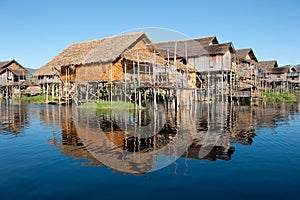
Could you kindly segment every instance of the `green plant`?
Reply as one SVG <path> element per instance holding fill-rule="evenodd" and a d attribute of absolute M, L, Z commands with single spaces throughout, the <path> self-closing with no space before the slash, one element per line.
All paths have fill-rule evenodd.
<path fill-rule="evenodd" d="M 46 96 L 42 94 L 41 95 L 33 96 L 21 96 L 20 99 L 22 102 L 28 102 L 33 103 L 42 104 L 46 102 Z"/>
<path fill-rule="evenodd" d="M 96 102 L 90 102 L 80 105 L 80 107 L 86 109 L 96 111 L 98 114 L 115 112 L 115 113 L 127 111 L 134 111 L 135 109 L 139 109 L 137 105 L 133 103 L 129 102 L 115 101 L 109 102 L 111 101 L 98 101 Z M 143 106 L 141 109 L 145 109 Z"/>
<path fill-rule="evenodd" d="M 267 102 L 274 102 L 272 103 L 278 102 L 289 103 L 293 103 L 297 101 L 296 96 L 294 94 L 285 92 L 286 93 L 277 93 L 271 92 L 269 93 L 265 92 L 261 92 L 260 95 L 262 97 L 262 101 Z"/>

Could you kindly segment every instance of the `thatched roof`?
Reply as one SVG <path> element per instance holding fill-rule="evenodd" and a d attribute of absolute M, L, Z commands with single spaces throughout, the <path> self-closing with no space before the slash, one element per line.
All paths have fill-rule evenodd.
<path fill-rule="evenodd" d="M 272 74 L 283 74 L 291 72 L 290 71 L 290 67 L 288 66 L 282 66 L 284 67 L 280 67 L 272 68 L 270 72 Z"/>
<path fill-rule="evenodd" d="M 4 68 L 5 67 L 12 62 L 14 61 L 12 60 L 8 61 L 4 61 L 0 62 L 0 69 Z"/>
<path fill-rule="evenodd" d="M 195 40 L 201 44 L 201 45 L 206 46 L 214 44 L 219 44 L 219 43 L 216 36 L 206 36 L 208 37 L 204 37 L 193 39 Z"/>
<path fill-rule="evenodd" d="M 163 56 L 163 57 L 168 58 L 174 58 L 176 53 L 176 58 L 194 57 L 198 57 L 206 55 L 221 55 L 225 54 L 228 50 L 232 52 L 234 52 L 234 47 L 233 49 L 232 43 L 214 44 L 218 42 L 215 36 L 211 36 L 203 39 L 204 38 L 199 38 L 188 40 L 169 41 L 167 42 L 155 43 L 155 45 L 159 50 Z M 211 41 L 216 41 L 212 44 L 211 45 Z"/>
<path fill-rule="evenodd" d="M 132 49 L 128 50 L 121 55 L 121 57 L 126 58 L 124 59 L 130 60 L 135 62 L 148 63 L 155 63 L 153 62 L 160 64 L 166 64 L 166 60 L 162 57 L 160 56 L 145 50 L 141 49 Z"/>
<path fill-rule="evenodd" d="M 277 68 L 278 66 L 277 62 L 276 60 L 273 60 L 269 61 L 262 61 L 258 62 L 258 69 L 264 70 L 265 71 L 269 71 L 273 68 Z"/>
<path fill-rule="evenodd" d="M 133 62 L 150 63 L 155 63 L 164 65 L 168 64 L 166 60 L 162 57 L 153 53 L 140 49 L 132 49 L 127 51 L 122 54 L 122 57 L 128 60 L 135 61 Z M 176 62 L 176 67 L 182 71 L 184 71 L 188 70 L 188 72 L 195 72 L 197 71 L 193 68 L 187 66 L 180 62 Z M 175 65 L 174 61 L 170 61 L 169 64 L 169 65 L 174 67 Z"/>
<path fill-rule="evenodd" d="M 11 61 L 6 61 L 0 62 L 0 73 L 1 73 L 7 69 L 11 71 L 14 74 L 18 76 L 29 76 L 32 74 L 21 65 L 16 61 L 14 60 L 9 60 Z"/>
<path fill-rule="evenodd" d="M 208 37 L 204 37 L 187 40 L 181 40 L 169 41 L 157 43 L 155 43 L 155 45 L 160 51 L 163 57 L 168 58 L 166 57 L 173 58 L 175 58 L 175 53 L 177 58 L 183 57 L 187 57 L 186 56 L 187 53 L 188 57 L 198 56 L 199 52 L 201 52 L 205 51 L 204 47 L 214 44 L 219 44 L 218 40 L 217 40 L 216 36 L 206 36 Z M 175 44 L 176 45 L 176 54 L 175 52 Z"/>
<path fill-rule="evenodd" d="M 155 45 L 160 51 L 165 58 L 169 57 L 170 58 L 174 58 L 176 53 L 176 57 L 179 58 L 190 57 L 194 57 L 198 56 L 201 52 L 205 52 L 207 50 L 205 50 L 203 45 L 195 40 L 181 40 L 177 41 L 172 41 L 157 43 L 155 43 Z M 169 52 L 169 55 L 166 54 Z"/>
<path fill-rule="evenodd" d="M 236 58 L 241 61 L 251 62 L 252 61 L 258 62 L 258 61 L 252 49 L 250 48 L 246 48 L 244 49 L 240 49 L 236 50 Z M 251 60 L 249 60 L 248 61 L 247 56 L 249 56 Z"/>
<path fill-rule="evenodd" d="M 101 63 L 105 64 L 108 63 L 113 62 L 120 57 L 122 53 L 131 48 L 137 42 L 142 39 L 146 42 L 151 42 L 144 32 L 134 33 L 121 35 L 95 40 L 83 42 L 75 43 L 70 46 L 45 65 L 33 73 L 35 76 L 40 75 L 51 75 L 55 74 L 55 69 L 59 70 L 62 66 L 81 65 L 86 65 L 96 63 Z"/>
<path fill-rule="evenodd" d="M 228 43 L 216 44 L 210 45 L 205 48 L 209 56 L 210 55 L 224 55 L 224 54 L 229 51 L 234 54 L 235 50 L 232 43 L 230 42 Z"/>
<path fill-rule="evenodd" d="M 184 63 L 178 62 L 174 63 L 174 61 L 170 61 L 169 63 L 171 66 L 175 66 L 176 67 L 180 70 L 186 72 L 188 70 L 189 73 L 193 73 L 197 72 L 197 70 L 193 68 L 189 67 L 188 66 L 183 64 Z"/>

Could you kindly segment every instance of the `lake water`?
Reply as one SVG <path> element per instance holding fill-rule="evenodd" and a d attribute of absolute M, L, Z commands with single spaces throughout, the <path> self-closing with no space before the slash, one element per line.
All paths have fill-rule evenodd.
<path fill-rule="evenodd" d="M 273 105 L 264 104 L 252 107 L 244 106 L 235 106 L 224 103 L 196 103 L 193 107 L 179 108 L 176 113 L 172 107 L 167 108 L 161 106 L 157 109 L 151 107 L 146 110 L 135 113 L 116 110 L 110 113 L 94 112 L 75 107 L 68 107 L 53 105 L 24 105 L 17 102 L 6 102 L 1 102 L 0 128 L 0 199 L 7 199 L 198 199 L 295 199 L 299 197 L 300 175 L 300 104 L 287 105 L 283 104 Z"/>

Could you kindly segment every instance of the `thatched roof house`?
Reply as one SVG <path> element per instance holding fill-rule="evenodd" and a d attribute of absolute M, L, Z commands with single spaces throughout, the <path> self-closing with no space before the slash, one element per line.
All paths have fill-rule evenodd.
<path fill-rule="evenodd" d="M 211 36 L 211 37 L 191 39 L 192 40 L 186 40 L 172 41 L 157 43 L 155 45 L 166 59 L 173 59 L 175 58 L 185 64 L 187 63 L 190 66 L 194 68 L 198 71 L 218 70 L 225 69 L 224 65 L 229 69 L 231 68 L 231 64 L 233 56 L 235 51 L 232 43 L 227 43 L 219 44 L 215 36 Z M 222 57 L 227 54 L 226 64 L 222 62 L 216 61 L 216 57 Z M 214 68 L 210 67 L 212 63 L 216 65 Z"/>
<path fill-rule="evenodd" d="M 203 53 L 203 55 L 212 55 L 210 56 L 217 55 L 223 55 L 227 53 L 229 51 L 231 53 L 235 53 L 235 50 L 232 43 L 230 41 L 229 43 L 215 44 L 207 46 L 205 49 L 207 52 L 207 54 Z"/>
<path fill-rule="evenodd" d="M 44 72 L 44 70 L 46 74 L 51 68 L 55 68 L 59 69 L 62 67 L 74 65 L 74 66 L 79 65 L 87 65 L 95 63 L 99 63 L 104 64 L 111 63 L 121 56 L 122 53 L 129 49 L 133 46 L 139 41 L 143 39 L 150 44 L 150 41 L 144 33 L 135 33 L 131 34 L 122 35 L 95 40 L 83 42 L 75 43 L 71 45 L 66 49 L 49 62 L 47 63 L 41 68 L 35 72 L 36 75 Z"/>
<path fill-rule="evenodd" d="M 255 74 L 257 66 L 257 63 L 258 61 L 252 49 L 250 48 L 245 48 L 247 49 L 242 49 L 236 50 L 236 54 L 237 72 L 241 80 L 250 81 L 250 84 L 254 85 L 254 77 L 252 80 L 252 78 Z"/>
<path fill-rule="evenodd" d="M 164 59 L 153 53 L 155 50 L 150 40 L 146 34 L 142 32 L 134 33 L 121 35 L 84 42 L 74 43 L 34 73 L 35 76 L 53 74 L 59 73 L 63 81 L 77 82 L 98 81 L 120 80 L 123 76 L 123 64 L 124 60 L 129 60 L 133 62 L 153 62 L 154 60 L 158 63 L 165 63 Z M 135 49 L 135 51 L 131 50 Z"/>
<path fill-rule="evenodd" d="M 205 36 L 207 37 L 203 37 L 194 39 L 195 40 L 201 44 L 203 46 L 208 46 L 214 44 L 219 44 L 219 42 L 216 36 Z"/>
<path fill-rule="evenodd" d="M 125 81 L 149 81 L 166 70 L 164 66 L 168 65 L 171 66 L 175 63 L 168 62 L 162 57 L 160 55 L 159 50 L 155 47 L 146 34 L 142 32 L 134 33 L 121 35 L 84 42 L 74 43 L 34 73 L 37 76 L 58 75 L 63 82 L 77 83 L 98 82 Z M 176 66 L 179 71 L 195 72 L 195 70 L 177 62 Z M 138 73 L 140 73 L 140 78 L 136 78 Z M 163 68 L 161 70 L 157 68 Z"/>
<path fill-rule="evenodd" d="M 216 36 L 209 36 L 207 37 L 198 38 L 186 40 L 180 40 L 170 41 L 155 43 L 155 46 L 159 49 L 162 54 L 163 57 L 168 58 L 174 58 L 176 54 L 177 59 L 189 57 L 197 57 L 201 55 L 207 54 L 207 49 L 205 48 L 211 45 L 219 44 L 218 40 L 217 40 Z"/>
<path fill-rule="evenodd" d="M 30 72 L 21 65 L 15 60 L 9 60 L 11 61 L 6 61 L 0 62 L 0 68 L 1 72 L 0 73 L 4 71 L 2 70 L 8 70 L 12 72 L 13 72 L 14 75 L 21 76 L 29 76 L 31 75 Z"/>
<path fill-rule="evenodd" d="M 300 66 L 295 66 L 291 67 L 291 72 L 296 72 L 300 73 Z"/>
<path fill-rule="evenodd" d="M 290 73 L 288 75 L 289 81 L 296 84 L 295 87 L 299 88 L 300 82 L 300 66 L 294 66 L 290 68 Z"/>
<path fill-rule="evenodd" d="M 246 48 L 244 49 L 240 49 L 236 50 L 236 56 L 237 60 L 241 61 L 242 62 L 258 62 L 258 61 L 252 49 L 250 48 Z"/>
<path fill-rule="evenodd" d="M 278 66 L 277 61 L 275 60 L 271 60 L 269 61 L 262 61 L 258 62 L 258 68 L 259 70 L 263 70 L 265 72 L 270 72 L 273 68 L 277 68 Z"/>
<path fill-rule="evenodd" d="M 270 73 L 273 74 L 281 74 L 290 73 L 291 70 L 289 66 L 283 66 L 281 67 L 275 67 L 270 70 Z"/>
<path fill-rule="evenodd" d="M 26 79 L 26 77 L 31 76 L 31 73 L 15 60 L 9 60 L 11 61 L 6 61 L 0 62 L 0 83 L 1 85 L 12 84 L 18 84 L 21 82 L 19 81 L 24 82 Z"/>
<path fill-rule="evenodd" d="M 205 89 L 209 96 L 213 94 L 225 94 L 227 93 L 222 91 L 227 91 L 229 80 L 225 79 L 228 79 L 230 73 L 235 71 L 235 50 L 231 42 L 227 43 L 223 43 L 219 44 L 215 36 L 203 39 L 195 38 L 197 39 L 185 40 L 171 41 L 156 43 L 155 45 L 159 50 L 162 54 L 165 59 L 172 60 L 176 60 L 190 67 L 195 69 L 197 73 L 197 88 Z M 225 99 L 224 95 L 222 95 L 221 99 Z"/>
<path fill-rule="evenodd" d="M 275 67 L 271 69 L 270 68 L 268 79 L 268 81 L 273 82 L 278 82 L 279 86 L 280 85 L 282 81 L 283 82 L 287 81 L 288 77 L 288 75 L 291 71 L 290 67 L 289 66 L 285 66 L 281 67 Z"/>

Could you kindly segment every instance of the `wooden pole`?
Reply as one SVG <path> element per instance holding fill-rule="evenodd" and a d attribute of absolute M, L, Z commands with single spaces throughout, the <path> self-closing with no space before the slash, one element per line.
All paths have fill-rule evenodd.
<path fill-rule="evenodd" d="M 230 100 L 232 103 L 233 97 L 233 93 L 232 95 L 233 91 L 233 82 L 232 78 L 233 80 L 232 76 L 233 74 L 231 69 L 230 74 Z"/>
<path fill-rule="evenodd" d="M 253 84 L 252 71 L 252 66 L 250 62 L 250 84 L 251 82 L 250 89 L 250 105 L 252 103 L 252 99 L 253 89 L 252 88 Z"/>
<path fill-rule="evenodd" d="M 112 88 L 113 90 L 112 85 L 112 81 L 113 71 L 112 73 L 113 67 L 111 62 L 110 67 L 111 67 L 110 74 L 110 100 L 112 103 Z"/>
<path fill-rule="evenodd" d="M 134 80 L 133 84 L 134 82 L 134 98 L 135 104 L 136 106 L 136 101 L 137 97 L 136 92 L 137 92 L 136 87 L 136 74 L 135 69 L 136 71 L 135 67 L 135 63 L 133 61 L 133 71 L 134 77 L 133 82 Z"/>
<path fill-rule="evenodd" d="M 167 58 L 168 72 L 168 85 L 170 88 L 170 63 L 169 60 L 170 62 L 169 53 L 169 49 L 167 49 Z"/>
<path fill-rule="evenodd" d="M 207 97 L 209 101 L 210 99 L 210 72 L 208 69 L 208 73 L 207 78 L 208 79 L 207 84 L 208 85 L 207 92 Z"/>
<path fill-rule="evenodd" d="M 48 104 L 48 83 L 46 83 L 46 104 Z"/>
<path fill-rule="evenodd" d="M 87 82 L 86 87 L 86 102 L 88 102 L 88 98 L 89 88 L 89 84 Z"/>
<path fill-rule="evenodd" d="M 138 95 L 138 100 L 139 108 L 140 110 L 142 106 L 141 105 L 141 97 L 140 82 L 140 71 L 139 56 L 137 52 L 137 56 L 138 64 L 137 62 L 138 68 L 138 88 L 139 86 Z"/>
<path fill-rule="evenodd" d="M 54 98 L 55 93 L 54 95 L 55 89 L 55 84 L 53 82 L 52 85 L 51 90 L 52 88 L 52 95 L 51 93 L 52 97 L 52 101 Z"/>
<path fill-rule="evenodd" d="M 58 99 L 60 105 L 61 103 L 61 87 L 62 86 L 58 85 Z M 60 109 L 59 108 L 59 110 L 60 110 Z"/>
<path fill-rule="evenodd" d="M 185 52 L 186 56 L 185 54 L 186 60 L 186 79 L 188 83 L 189 72 L 188 74 L 188 57 L 187 48 L 187 44 L 185 41 Z"/>
<path fill-rule="evenodd" d="M 222 56 L 221 69 L 221 77 L 222 75 L 221 80 L 221 101 L 224 102 L 224 69 L 223 62 L 223 58 Z"/>
<path fill-rule="evenodd" d="M 124 68 L 125 74 L 124 80 L 125 84 L 124 88 L 125 92 L 124 90 L 125 94 L 124 97 L 126 98 L 124 99 L 126 104 L 127 100 L 127 95 L 126 97 L 127 91 L 127 80 L 126 82 L 127 76 L 127 69 L 126 60 L 124 60 L 124 66 L 125 70 Z"/>

